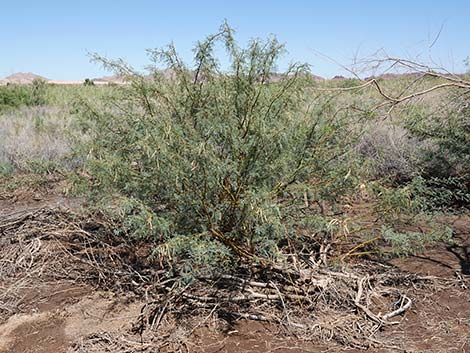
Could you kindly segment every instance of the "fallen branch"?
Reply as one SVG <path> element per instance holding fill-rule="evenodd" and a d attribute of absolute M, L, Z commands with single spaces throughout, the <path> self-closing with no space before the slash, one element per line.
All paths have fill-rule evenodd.
<path fill-rule="evenodd" d="M 381 319 L 385 321 L 386 321 L 391 318 L 401 314 L 402 313 L 403 313 L 411 307 L 412 303 L 411 299 L 405 296 L 403 296 L 402 305 L 398 309 L 391 312 L 382 316 Z"/>
<path fill-rule="evenodd" d="M 385 322 L 371 311 L 370 309 L 360 303 L 362 297 L 363 291 L 363 284 L 368 278 L 368 276 L 366 276 L 358 280 L 357 284 L 358 288 L 354 303 L 357 308 L 361 310 L 371 319 L 377 323 L 381 325 L 385 324 Z"/>

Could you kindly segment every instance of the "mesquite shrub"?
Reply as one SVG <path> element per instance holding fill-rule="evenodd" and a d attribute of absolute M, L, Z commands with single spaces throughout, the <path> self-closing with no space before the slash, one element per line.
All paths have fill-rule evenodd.
<path fill-rule="evenodd" d="M 17 109 L 22 106 L 40 106 L 45 105 L 46 101 L 45 97 L 46 95 L 46 82 L 40 79 L 35 79 L 30 86 L 22 85 L 16 85 L 14 84 L 6 86 L 0 86 L 0 113 L 5 111 Z"/>
<path fill-rule="evenodd" d="M 171 45 L 162 50 L 149 50 L 153 64 L 150 75 L 139 74 L 122 61 L 112 61 L 96 56 L 97 60 L 116 73 L 127 78 L 130 84 L 122 87 L 106 108 L 89 106 L 82 110 L 84 129 L 91 135 L 84 147 L 87 155 L 86 172 L 89 189 L 101 196 L 106 195 L 113 199 L 108 210 L 121 220 L 116 234 L 152 239 L 158 243 L 155 254 L 170 262 L 183 261 L 188 271 L 233 264 L 235 259 L 282 258 L 280 249 L 289 237 L 295 236 L 295 225 L 308 223 L 308 216 L 317 220 L 322 214 L 302 214 L 307 197 L 311 202 L 327 202 L 331 204 L 354 184 L 355 169 L 350 166 L 355 160 L 347 157 L 353 137 L 348 112 L 336 112 L 331 103 L 311 103 L 305 90 L 308 85 L 308 65 L 292 64 L 282 75 L 276 74 L 276 64 L 285 49 L 274 37 L 267 40 L 252 40 L 246 48 L 240 48 L 234 39 L 233 31 L 225 24 L 218 33 L 197 44 L 194 50 L 194 66 L 186 65 Z M 216 55 L 224 47 L 229 65 L 223 69 Z"/>
<path fill-rule="evenodd" d="M 405 126 L 411 135 L 420 141 L 422 158 L 420 165 L 422 170 L 419 176 L 414 179 L 411 185 L 416 195 L 422 198 L 427 209 L 470 208 L 470 98 L 468 88 L 465 92 L 457 91 L 451 91 L 447 93 L 440 109 L 427 114 L 409 116 L 405 121 Z"/>

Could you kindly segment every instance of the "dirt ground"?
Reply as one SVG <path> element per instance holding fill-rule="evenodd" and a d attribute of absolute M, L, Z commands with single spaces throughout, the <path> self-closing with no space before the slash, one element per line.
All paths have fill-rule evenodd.
<path fill-rule="evenodd" d="M 140 345 L 138 334 L 132 341 L 120 336 L 130 331 L 132 322 L 137 317 L 143 303 L 134 301 L 130 303 L 109 293 L 98 291 L 85 287 L 71 286 L 64 283 L 47 285 L 42 293 L 33 288 L 28 291 L 28 297 L 22 303 L 22 314 L 15 314 L 0 326 L 0 352 L 21 353 L 78 352 L 82 340 L 96 338 L 101 342 L 93 348 L 93 352 L 120 351 L 107 349 L 108 344 L 103 338 L 103 333 L 110 337 L 119 337 L 133 344 L 137 353 Z M 454 290 L 431 295 L 423 300 L 405 316 L 401 325 L 387 335 L 395 340 L 400 339 L 407 346 L 401 351 L 414 352 L 470 352 L 470 295 Z M 218 332 L 206 327 L 197 328 L 186 345 L 188 352 L 300 352 L 337 352 L 344 351 L 359 352 L 360 350 L 343 348 L 336 343 L 307 342 L 288 336 L 278 327 L 253 321 L 242 320 L 238 322 L 228 331 Z M 379 352 L 398 351 L 386 349 L 370 350 Z"/>
<path fill-rule="evenodd" d="M 15 269 L 13 277 L 17 284 L 14 297 L 8 295 L 7 291 L 14 287 L 0 284 L 0 308 L 4 307 L 3 314 L 0 318 L 0 353 L 157 352 L 173 352 L 171 343 L 179 342 L 180 351 L 187 352 L 360 352 L 358 348 L 342 346 L 337 340 L 306 340 L 296 337 L 295 333 L 277 325 L 242 319 L 230 323 L 222 327 L 207 316 L 193 326 L 183 320 L 176 323 L 172 331 L 162 331 L 159 344 L 153 345 L 132 329 L 146 302 L 145 298 L 120 292 L 113 291 L 67 279 L 42 275 L 27 277 L 30 266 Z M 435 291 L 419 288 L 413 289 L 413 306 L 399 318 L 400 324 L 387 328 L 380 333 L 380 342 L 388 342 L 381 348 L 368 348 L 374 352 L 470 352 L 470 275 L 469 270 L 470 234 L 470 215 L 459 215 L 448 219 L 453 223 L 459 245 L 451 246 L 440 244 L 415 256 L 389 261 L 392 265 L 403 271 L 444 279 L 449 278 L 454 280 L 454 284 L 442 287 Z M 35 211 L 44 207 L 68 207 L 76 205 L 77 200 L 43 194 L 35 198 L 0 198 L 0 221 L 17 212 Z M 7 246 L 0 241 L 0 249 Z M 0 227 L 0 240 L 3 233 Z"/>

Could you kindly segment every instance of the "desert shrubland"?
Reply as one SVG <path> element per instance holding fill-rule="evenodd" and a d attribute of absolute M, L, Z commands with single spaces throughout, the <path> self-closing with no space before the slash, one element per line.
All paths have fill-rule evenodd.
<path fill-rule="evenodd" d="M 389 347 L 388 326 L 401 324 L 399 317 L 434 290 L 466 287 L 467 249 L 453 229 L 457 215 L 466 212 L 470 202 L 469 85 L 467 76 L 450 74 L 409 61 L 390 58 L 366 63 L 376 68 L 383 64 L 409 69 L 410 73 L 362 78 L 351 70 L 353 77 L 318 81 L 308 64 L 294 62 L 282 70 L 277 66 L 286 49 L 274 36 L 240 45 L 232 29 L 224 23 L 217 32 L 194 45 L 192 60 L 184 61 L 173 44 L 148 51 L 150 64 L 145 71 L 138 71 L 125 62 L 94 55 L 92 59 L 111 71 L 119 85 L 92 84 L 90 79 L 75 85 L 59 85 L 37 81 L 28 86 L 12 85 L 0 88 L 0 201 L 3 206 L 0 224 L 5 251 L 0 255 L 6 266 L 0 315 L 9 315 L 19 308 L 21 288 L 31 276 L 86 284 L 145 301 L 124 341 L 101 333 L 84 338 L 80 350 L 99 342 L 120 344 L 118 349 L 140 350 L 162 340 L 183 321 L 198 322 L 174 344 L 180 349 L 200 325 L 248 319 L 278 323 L 305 340 L 325 340 L 356 348 Z M 419 253 L 434 245 L 457 256 L 461 269 L 452 280 L 409 273 L 391 266 L 389 261 Z M 19 270 L 28 271 L 24 282 L 18 282 Z"/>
<path fill-rule="evenodd" d="M 367 248 L 404 244 L 409 233 L 410 244 L 449 237 L 448 229 L 409 230 L 408 224 L 426 213 L 469 207 L 468 92 L 465 85 L 467 81 L 423 71 L 420 76 L 399 76 L 388 79 L 314 81 L 307 64 L 293 63 L 280 75 L 276 64 L 285 51 L 284 46 L 273 37 L 266 40 L 254 39 L 244 47 L 239 46 L 230 27 L 223 25 L 219 32 L 196 44 L 192 63 L 184 62 L 173 45 L 149 51 L 151 62 L 147 72 L 138 72 L 121 60 L 114 61 L 95 55 L 94 59 L 129 83 L 121 86 L 56 86 L 38 82 L 29 87 L 2 87 L 2 99 L 0 162 L 2 175 L 15 172 L 66 173 L 74 182 L 76 192 L 86 194 L 115 224 L 114 233 L 123 239 L 146 240 L 154 244 L 153 255 L 182 273 L 201 272 L 236 267 L 241 261 L 287 263 L 292 251 L 306 256 L 339 250 L 334 245 L 340 233 L 356 226 L 339 217 L 351 200 L 365 193 L 378 204 L 373 209 L 379 223 L 364 234 L 377 241 L 367 243 Z"/>

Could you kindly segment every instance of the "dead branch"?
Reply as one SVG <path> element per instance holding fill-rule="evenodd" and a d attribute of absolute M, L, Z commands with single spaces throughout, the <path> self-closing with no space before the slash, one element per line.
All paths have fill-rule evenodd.
<path fill-rule="evenodd" d="M 74 215 L 65 210 L 53 209 L 42 209 L 29 214 L 21 213 L 4 217 L 0 216 L 0 226 L 8 224 L 1 236 L 10 238 L 8 246 L 0 256 L 0 284 L 0 314 L 11 315 L 16 309 L 20 287 L 28 285 L 28 277 L 21 284 L 17 279 L 18 271 L 26 269 L 30 276 L 51 276 L 51 262 L 54 257 L 54 275 L 78 282 L 85 282 L 118 291 L 133 291 L 148 299 L 148 304 L 143 307 L 136 325 L 141 332 L 150 332 L 158 330 L 160 335 L 175 315 L 190 315 L 221 320 L 220 314 L 226 314 L 237 318 L 272 322 L 288 328 L 298 329 L 301 335 L 326 339 L 335 339 L 346 345 L 366 347 L 373 341 L 378 328 L 398 323 L 388 321 L 407 311 L 412 305 L 412 297 L 402 295 L 399 308 L 383 315 L 374 313 L 379 311 L 376 304 L 367 299 L 372 294 L 381 299 L 381 306 L 391 301 L 389 293 L 399 286 L 406 288 L 417 283 L 425 283 L 431 288 L 436 288 L 439 278 L 413 276 L 395 271 L 385 265 L 363 263 L 359 265 L 330 268 L 320 265 L 313 267 L 307 262 L 286 263 L 281 266 L 261 266 L 252 271 L 245 267 L 234 273 L 203 276 L 186 288 L 180 289 L 177 277 L 168 278 L 164 268 L 134 268 L 131 260 L 120 255 L 119 249 L 128 244 L 113 243 L 112 238 L 105 237 L 106 225 L 100 225 L 99 235 L 85 227 L 91 215 Z M 125 252 L 132 252 L 133 248 L 129 246 Z M 47 250 L 51 244 L 54 250 Z"/>
<path fill-rule="evenodd" d="M 356 296 L 354 302 L 357 308 L 361 310 L 371 319 L 380 325 L 382 325 L 385 323 L 379 317 L 370 311 L 370 309 L 364 305 L 361 304 L 361 300 L 363 293 L 363 286 L 364 282 L 369 278 L 366 276 L 357 281 L 357 286 L 358 288 Z"/>
<path fill-rule="evenodd" d="M 405 296 L 403 296 L 400 308 L 382 316 L 381 319 L 385 321 L 391 318 L 401 314 L 403 313 L 411 307 L 412 303 L 411 299 Z"/>

